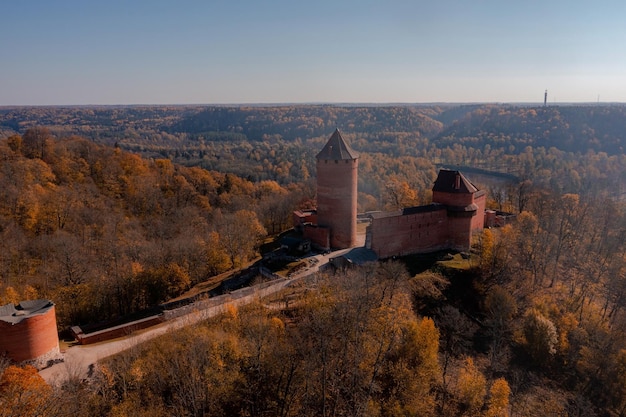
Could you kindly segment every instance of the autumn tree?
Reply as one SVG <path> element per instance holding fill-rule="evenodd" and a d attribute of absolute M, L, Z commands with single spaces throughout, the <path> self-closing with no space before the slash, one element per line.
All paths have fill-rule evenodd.
<path fill-rule="evenodd" d="M 13 135 L 8 138 L 7 139 L 7 143 L 9 147 L 12 151 L 17 153 L 21 151 L 23 140 L 21 136 L 19 135 Z"/>
<path fill-rule="evenodd" d="M 35 300 L 39 298 L 39 293 L 37 289 L 31 285 L 27 285 L 24 287 L 22 299 L 25 300 Z"/>
<path fill-rule="evenodd" d="M 305 190 L 301 187 L 293 185 L 288 188 L 283 187 L 275 181 L 264 180 L 256 184 L 255 198 L 258 203 L 256 210 L 259 219 L 270 235 L 274 235 L 284 231 L 292 226 L 292 213 L 297 207 L 297 202 L 304 198 L 306 194 Z"/>
<path fill-rule="evenodd" d="M 385 207 L 390 210 L 396 210 L 401 208 L 414 206 L 418 204 L 418 200 L 416 191 L 412 189 L 406 181 L 402 181 L 394 177 L 389 180 L 385 186 L 385 195 L 384 199 L 386 202 Z"/>
<path fill-rule="evenodd" d="M 458 391 L 460 400 L 467 410 L 467 415 L 472 416 L 478 415 L 484 403 L 484 401 L 487 391 L 486 385 L 487 385 L 485 377 L 476 366 L 472 358 L 468 357 L 465 361 L 463 368 L 460 371 L 458 379 Z"/>
<path fill-rule="evenodd" d="M 529 204 L 530 199 L 532 194 L 532 181 L 528 180 L 524 180 L 519 183 L 514 191 L 510 190 L 510 195 L 514 197 L 517 203 L 517 212 L 520 213 L 524 212 Z"/>
<path fill-rule="evenodd" d="M 502 378 L 497 378 L 492 384 L 489 391 L 488 409 L 485 413 L 485 417 L 509 417 L 509 399 L 511 392 L 510 388 L 506 380 Z"/>
<path fill-rule="evenodd" d="M 443 416 L 448 403 L 449 395 L 449 369 L 454 359 L 466 354 L 471 349 L 471 341 L 476 329 L 472 322 L 456 308 L 450 305 L 444 305 L 437 310 L 435 318 L 435 322 L 440 332 L 440 341 L 442 360 L 442 383 L 443 391 L 438 406 L 439 410 Z"/>
<path fill-rule="evenodd" d="M 207 275 L 212 276 L 217 275 L 228 270 L 231 264 L 228 254 L 220 243 L 220 236 L 218 232 L 212 231 L 207 237 L 205 243 Z"/>
<path fill-rule="evenodd" d="M 546 274 L 549 262 L 549 250 L 551 238 L 548 232 L 542 228 L 536 215 L 529 212 L 522 212 L 518 217 L 518 221 L 516 227 L 516 233 L 514 238 L 515 244 L 515 258 L 518 270 L 529 273 L 532 285 L 541 285 Z"/>
<path fill-rule="evenodd" d="M 525 339 L 525 345 L 528 352 L 534 361 L 540 365 L 548 363 L 555 353 L 558 341 L 558 337 L 556 328 L 552 321 L 536 309 L 530 309 L 526 314 L 523 326 L 523 331 Z"/>
<path fill-rule="evenodd" d="M 265 230 L 258 220 L 256 215 L 253 211 L 247 210 L 240 210 L 231 214 L 224 214 L 218 221 L 217 228 L 220 238 L 220 244 L 229 257 L 231 262 L 232 267 L 238 267 L 242 265 L 255 255 L 255 252 L 259 244 L 259 239 L 267 234 Z"/>
<path fill-rule="evenodd" d="M 245 348 L 242 366 L 242 375 L 245 381 L 242 391 L 245 406 L 250 416 L 258 416 L 277 411 L 282 415 L 288 411 L 297 371 L 293 355 L 294 348 L 287 345 L 285 323 L 278 317 L 272 317 L 264 307 L 259 305 L 253 305 L 245 309 L 245 322 L 241 322 L 238 330 L 242 344 Z"/>
<path fill-rule="evenodd" d="M 550 225 L 552 231 L 555 239 L 552 249 L 553 266 L 552 268 L 550 286 L 554 285 L 558 277 L 561 259 L 566 248 L 571 245 L 578 239 L 581 227 L 584 224 L 587 206 L 581 205 L 579 195 L 573 194 L 564 194 L 557 203 L 557 209 L 554 216 L 551 220 Z"/>
<path fill-rule="evenodd" d="M 485 309 L 486 321 L 491 337 L 491 344 L 489 354 L 492 368 L 497 368 L 498 365 L 502 365 L 501 361 L 503 352 L 503 345 L 507 340 L 511 333 L 511 322 L 517 311 L 517 304 L 515 300 L 506 289 L 500 286 L 494 286 L 488 293 L 485 299 Z"/>
<path fill-rule="evenodd" d="M 422 416 L 435 416 L 435 399 L 432 393 L 432 388 L 439 380 L 441 375 L 438 358 L 439 340 L 439 332 L 430 318 L 422 318 L 421 320 L 408 322 L 402 330 L 400 342 L 396 349 L 389 352 L 390 357 L 381 376 L 382 399 L 380 397 L 381 409 L 381 416 L 411 415 Z"/>
<path fill-rule="evenodd" d="M 10 366 L 5 369 L 0 378 L 0 416 L 5 417 L 26 417 L 46 414 L 52 406 L 49 402 L 53 390 L 46 383 L 34 367 L 30 366 L 22 367 Z"/>
<path fill-rule="evenodd" d="M 12 286 L 9 286 L 5 287 L 1 298 L 2 304 L 8 303 L 12 303 L 16 305 L 21 301 L 21 298 L 19 294 L 16 289 Z"/>
<path fill-rule="evenodd" d="M 490 271 L 494 261 L 494 255 L 495 245 L 493 233 L 490 229 L 486 228 L 482 232 L 480 243 L 480 258 L 481 268 L 486 271 Z"/>
<path fill-rule="evenodd" d="M 100 370 L 105 388 L 118 409 L 128 409 L 132 405 L 143 407 L 154 407 L 155 402 L 163 402 L 163 407 L 172 411 L 177 415 L 202 415 L 223 416 L 238 415 L 240 399 L 235 386 L 240 380 L 239 368 L 242 351 L 237 336 L 217 330 L 210 330 L 205 327 L 193 326 L 177 333 L 177 339 L 170 335 L 158 341 L 141 356 L 138 351 L 127 351 L 104 362 Z"/>
<path fill-rule="evenodd" d="M 511 225 L 506 225 L 498 229 L 496 234 L 490 229 L 484 229 L 480 238 L 480 266 L 483 277 L 487 284 L 500 283 L 508 281 L 509 275 L 511 253 L 509 247 L 513 232 Z"/>
<path fill-rule="evenodd" d="M 24 155 L 28 158 L 38 158 L 43 160 L 47 156 L 47 152 L 51 144 L 52 136 L 50 130 L 44 127 L 37 127 L 26 130 L 22 138 L 22 143 L 21 147 Z"/>
<path fill-rule="evenodd" d="M 190 287 L 191 282 L 188 273 L 180 266 L 174 263 L 170 263 L 163 266 L 141 270 L 135 277 L 138 286 L 138 290 L 136 294 L 136 307 L 140 309 L 156 305 L 179 295 Z"/>

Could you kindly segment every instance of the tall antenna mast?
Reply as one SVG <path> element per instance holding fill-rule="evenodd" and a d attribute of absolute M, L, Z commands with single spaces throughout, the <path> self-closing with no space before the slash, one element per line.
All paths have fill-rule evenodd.
<path fill-rule="evenodd" d="M 546 88 L 544 95 L 544 108 L 547 104 L 547 99 L 548 91 Z"/>

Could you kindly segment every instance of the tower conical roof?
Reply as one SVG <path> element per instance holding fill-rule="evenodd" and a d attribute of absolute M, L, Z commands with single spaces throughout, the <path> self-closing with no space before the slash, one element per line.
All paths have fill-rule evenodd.
<path fill-rule="evenodd" d="M 478 190 L 461 172 L 454 170 L 441 169 L 435 182 L 432 191 L 435 191 L 451 193 L 476 193 Z"/>
<path fill-rule="evenodd" d="M 316 158 L 326 160 L 350 160 L 357 159 L 359 155 L 348 144 L 342 137 L 338 129 L 336 129 L 322 150 L 317 154 Z"/>

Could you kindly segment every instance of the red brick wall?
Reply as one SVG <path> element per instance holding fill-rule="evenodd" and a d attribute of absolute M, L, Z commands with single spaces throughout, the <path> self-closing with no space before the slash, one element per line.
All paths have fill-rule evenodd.
<path fill-rule="evenodd" d="M 370 224 L 371 248 L 380 258 L 387 258 L 393 256 L 401 256 L 415 253 L 436 251 L 448 247 L 448 221 L 446 208 L 441 206 L 441 209 L 429 212 L 378 218 L 374 218 Z"/>
<path fill-rule="evenodd" d="M 330 227 L 330 244 L 332 248 L 348 248 L 356 245 L 357 190 L 358 160 L 329 160 L 317 159 L 317 207 L 318 225 Z"/>
<path fill-rule="evenodd" d="M 55 309 L 53 305 L 47 312 L 29 317 L 14 325 L 0 320 L 0 352 L 6 352 L 10 358 L 17 362 L 25 361 L 35 359 L 58 347 L 58 338 L 55 313 Z"/>
<path fill-rule="evenodd" d="M 305 213 L 300 211 L 294 211 L 292 214 L 292 218 L 293 226 L 297 228 L 297 227 L 301 226 L 305 223 L 310 223 L 317 224 L 317 214 L 308 212 Z"/>
<path fill-rule="evenodd" d="M 447 205 L 464 207 L 473 203 L 474 202 L 474 198 L 473 194 L 469 193 L 450 193 L 435 191 L 433 191 L 433 195 L 432 200 L 434 203 L 438 203 Z"/>
<path fill-rule="evenodd" d="M 447 224 L 449 238 L 448 243 L 448 248 L 460 251 L 470 250 L 471 244 L 471 225 L 473 217 L 459 217 L 449 216 Z"/>
<path fill-rule="evenodd" d="M 125 325 L 117 326 L 99 331 L 89 334 L 82 334 L 78 335 L 78 342 L 83 345 L 91 344 L 120 337 L 126 336 L 135 331 L 150 327 L 158 324 L 164 322 L 163 316 L 155 316 L 150 318 L 141 320 L 136 322 L 129 323 Z"/>
<path fill-rule="evenodd" d="M 486 192 L 480 191 L 474 194 L 474 202 L 478 207 L 476 214 L 472 219 L 471 227 L 472 231 L 480 231 L 484 228 L 485 220 L 486 195 Z"/>
<path fill-rule="evenodd" d="M 319 248 L 324 249 L 330 249 L 330 236 L 329 229 L 324 227 L 318 227 L 311 225 L 305 225 L 304 230 L 303 237 L 310 239 L 313 244 Z"/>
<path fill-rule="evenodd" d="M 385 217 L 373 217 L 368 230 L 368 247 L 374 251 L 382 259 L 394 256 L 400 256 L 417 253 L 424 253 L 447 249 L 462 251 L 468 250 L 471 246 L 472 227 L 482 226 L 484 222 L 484 213 L 485 195 L 481 194 L 475 203 L 478 207 L 477 212 L 450 211 L 443 205 L 437 210 L 406 215 L 392 215 Z M 470 200 L 468 205 L 473 203 Z"/>

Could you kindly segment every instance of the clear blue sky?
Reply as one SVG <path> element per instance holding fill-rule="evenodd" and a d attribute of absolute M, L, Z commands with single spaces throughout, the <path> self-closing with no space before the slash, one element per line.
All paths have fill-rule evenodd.
<path fill-rule="evenodd" d="M 106 0 L 0 0 L 0 105 L 248 103 L 355 102 L 541 102 L 546 88 L 549 102 L 626 101 L 626 1 L 613 1 L 547 0 L 538 1 L 480 0 L 290 1 L 210 0 Z"/>

